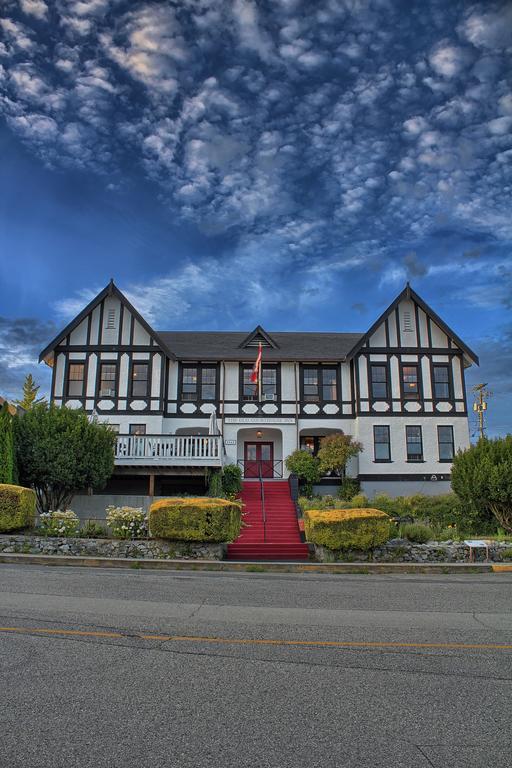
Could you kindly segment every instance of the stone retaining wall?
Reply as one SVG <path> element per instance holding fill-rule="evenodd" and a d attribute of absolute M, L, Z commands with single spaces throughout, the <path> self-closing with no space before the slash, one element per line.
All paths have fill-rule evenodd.
<path fill-rule="evenodd" d="M 155 539 L 141 540 L 98 539 L 63 537 L 46 537 L 33 534 L 2 534 L 0 538 L 0 552 L 13 553 L 56 555 L 76 555 L 97 557 L 171 559 L 179 558 L 188 559 L 208 559 L 223 560 L 226 546 L 222 543 L 170 541 Z"/>
<path fill-rule="evenodd" d="M 364 561 L 381 562 L 405 562 L 418 563 L 441 562 L 451 563 L 469 561 L 469 548 L 461 542 L 446 541 L 442 542 L 429 542 L 425 544 L 418 544 L 412 543 L 405 539 L 392 539 L 385 544 L 369 552 L 354 550 L 331 550 L 319 545 L 314 544 L 315 559 L 320 562 L 360 562 Z M 495 543 L 489 549 L 490 560 L 497 562 L 506 561 L 500 554 L 506 550 L 510 551 L 512 547 L 511 543 Z M 479 561 L 485 559 L 485 550 L 478 549 L 475 553 L 475 559 Z"/>

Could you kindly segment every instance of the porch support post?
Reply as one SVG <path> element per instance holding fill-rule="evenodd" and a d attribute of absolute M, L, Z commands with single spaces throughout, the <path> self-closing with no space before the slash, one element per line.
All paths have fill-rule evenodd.
<path fill-rule="evenodd" d="M 153 497 L 154 495 L 155 479 L 155 475 L 150 473 L 149 478 L 149 491 L 148 493 L 150 497 Z"/>

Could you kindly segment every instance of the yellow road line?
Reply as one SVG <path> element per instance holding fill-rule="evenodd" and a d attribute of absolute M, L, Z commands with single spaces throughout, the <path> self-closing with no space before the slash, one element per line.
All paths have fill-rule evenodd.
<path fill-rule="evenodd" d="M 480 650 L 512 650 L 512 644 L 444 643 L 399 642 L 339 641 L 267 639 L 235 638 L 228 638 L 209 636 L 190 636 L 134 633 L 110 632 L 91 630 L 68 630 L 56 628 L 0 627 L 0 632 L 56 636 L 73 636 L 122 639 L 129 637 L 134 637 L 142 640 L 164 642 L 189 642 L 234 645 L 300 647 L 328 647 L 344 649 L 358 649 L 391 648 L 416 649 Z"/>

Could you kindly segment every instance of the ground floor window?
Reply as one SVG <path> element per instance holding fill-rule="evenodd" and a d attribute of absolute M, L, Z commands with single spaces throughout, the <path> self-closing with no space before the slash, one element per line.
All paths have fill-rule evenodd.
<path fill-rule="evenodd" d="M 438 432 L 439 462 L 449 462 L 453 460 L 454 454 L 454 440 L 453 427 L 449 425 L 438 425 Z"/>
<path fill-rule="evenodd" d="M 390 428 L 386 425 L 374 425 L 374 455 L 376 463 L 377 462 L 391 461 L 390 446 Z"/>
<path fill-rule="evenodd" d="M 407 462 L 419 462 L 423 461 L 423 455 L 422 432 L 421 426 L 406 426 L 406 436 L 407 458 Z"/>

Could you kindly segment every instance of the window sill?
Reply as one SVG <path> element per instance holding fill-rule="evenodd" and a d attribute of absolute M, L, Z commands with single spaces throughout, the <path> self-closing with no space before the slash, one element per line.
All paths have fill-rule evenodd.
<path fill-rule="evenodd" d="M 451 459 L 440 459 L 439 458 L 438 463 L 451 464 L 453 463 L 453 458 Z"/>
<path fill-rule="evenodd" d="M 393 463 L 393 460 L 390 459 L 386 460 L 379 460 L 375 459 L 374 458 L 373 463 L 377 463 L 381 464 L 386 463 Z"/>
<path fill-rule="evenodd" d="M 426 463 L 424 459 L 419 460 L 415 460 L 409 459 L 405 461 L 407 462 L 405 463 L 417 464 L 422 463 Z"/>

